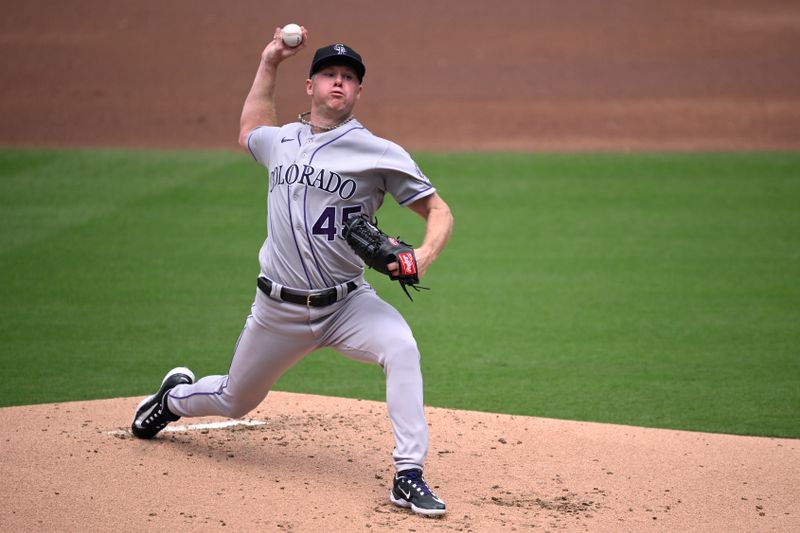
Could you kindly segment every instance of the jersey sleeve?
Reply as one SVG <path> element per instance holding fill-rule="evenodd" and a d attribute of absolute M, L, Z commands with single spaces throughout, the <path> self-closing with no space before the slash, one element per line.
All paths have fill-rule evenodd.
<path fill-rule="evenodd" d="M 411 157 L 404 149 L 390 141 L 388 147 L 379 161 L 378 166 L 385 183 L 385 188 L 401 206 L 407 206 L 417 200 L 433 194 L 436 190 Z"/>
<path fill-rule="evenodd" d="M 275 139 L 280 128 L 267 126 L 258 126 L 250 131 L 247 137 L 247 145 L 250 152 L 254 159 L 263 166 L 268 167 L 269 163 L 269 156 Z"/>

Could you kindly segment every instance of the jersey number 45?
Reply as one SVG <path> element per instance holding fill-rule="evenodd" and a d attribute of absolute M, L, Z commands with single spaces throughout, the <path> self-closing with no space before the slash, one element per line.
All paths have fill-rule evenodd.
<path fill-rule="evenodd" d="M 322 212 L 312 227 L 312 235 L 324 235 L 329 241 L 333 241 L 338 233 L 344 238 L 345 225 L 351 216 L 355 215 L 361 212 L 363 206 L 352 206 L 342 207 L 340 216 L 337 216 L 340 209 L 335 206 L 328 206 Z M 340 225 L 335 222 L 338 220 L 342 221 Z"/>

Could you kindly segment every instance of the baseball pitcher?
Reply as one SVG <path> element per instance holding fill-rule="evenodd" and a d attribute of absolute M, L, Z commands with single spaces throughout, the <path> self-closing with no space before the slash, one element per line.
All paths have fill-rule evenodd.
<path fill-rule="evenodd" d="M 386 402 L 395 441 L 393 457 L 396 470 L 389 498 L 395 504 L 429 516 L 443 515 L 447 507 L 431 490 L 422 475 L 428 448 L 428 431 L 423 409 L 423 384 L 418 346 L 408 325 L 398 311 L 380 298 L 362 276 L 366 264 L 414 288 L 447 243 L 454 223 L 450 209 L 406 151 L 394 143 L 371 134 L 352 114 L 362 94 L 366 69 L 362 57 L 346 44 L 337 43 L 318 49 L 312 59 L 305 89 L 310 101 L 310 111 L 299 114 L 298 121 L 278 127 L 274 98 L 279 65 L 305 48 L 309 33 L 302 27 L 302 39 L 295 47 L 285 43 L 279 27 L 265 49 L 241 115 L 239 143 L 267 171 L 267 237 L 259 253 L 260 270 L 252 309 L 234 351 L 228 374 L 198 379 L 185 367 L 174 368 L 165 377 L 158 391 L 138 404 L 131 430 L 139 438 L 152 438 L 169 423 L 182 417 L 217 416 L 240 418 L 258 406 L 284 371 L 313 351 L 327 346 L 352 359 L 380 365 L 386 375 Z M 374 225 L 374 216 L 387 194 L 427 221 L 423 242 L 418 248 L 388 237 Z"/>

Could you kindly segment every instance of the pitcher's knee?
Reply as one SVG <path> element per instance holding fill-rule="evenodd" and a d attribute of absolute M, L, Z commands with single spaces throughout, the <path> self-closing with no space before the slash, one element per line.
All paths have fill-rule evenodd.
<path fill-rule="evenodd" d="M 248 399 L 243 399 L 229 398 L 224 403 L 224 414 L 223 416 L 234 419 L 243 417 L 257 407 L 260 402 Z"/>
<path fill-rule="evenodd" d="M 385 351 L 383 365 L 386 369 L 390 367 L 396 369 L 404 368 L 411 369 L 418 369 L 420 365 L 420 354 L 416 342 L 412 339 L 394 345 Z"/>

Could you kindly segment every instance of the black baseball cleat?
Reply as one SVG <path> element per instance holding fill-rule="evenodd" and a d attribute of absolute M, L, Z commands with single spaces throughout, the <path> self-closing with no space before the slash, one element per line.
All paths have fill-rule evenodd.
<path fill-rule="evenodd" d="M 166 403 L 167 394 L 171 389 L 180 384 L 193 384 L 195 377 L 190 369 L 182 367 L 177 367 L 168 372 L 162 381 L 160 389 L 153 395 L 145 399 L 138 405 L 131 428 L 133 435 L 142 439 L 149 439 L 153 437 L 171 422 L 177 421 L 180 417 L 170 411 Z"/>
<path fill-rule="evenodd" d="M 397 473 L 394 478 L 393 486 L 390 496 L 391 502 L 401 507 L 411 508 L 413 512 L 427 516 L 440 516 L 446 513 L 445 503 L 433 493 L 424 480 L 422 470 L 418 469 L 410 469 Z"/>

